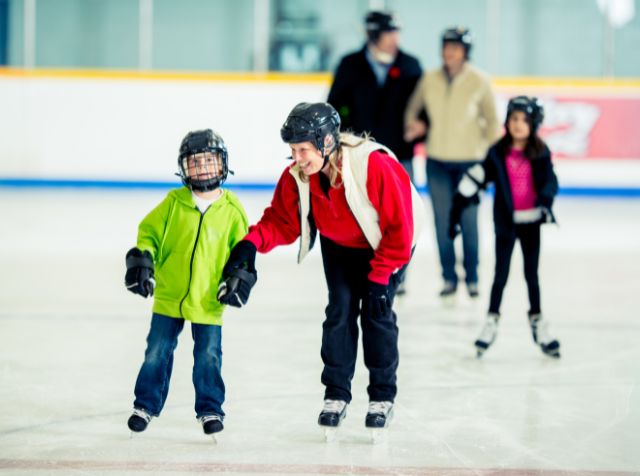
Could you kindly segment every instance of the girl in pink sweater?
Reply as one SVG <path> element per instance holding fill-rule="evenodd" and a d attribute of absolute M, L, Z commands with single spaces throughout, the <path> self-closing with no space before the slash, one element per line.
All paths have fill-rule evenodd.
<path fill-rule="evenodd" d="M 536 98 L 519 96 L 509 100 L 505 125 L 505 134 L 489 150 L 483 163 L 469 169 L 459 186 L 452 211 L 450 235 L 455 236 L 458 230 L 461 212 L 467 204 L 478 201 L 478 191 L 492 181 L 495 185 L 494 213 L 496 266 L 487 318 L 479 337 L 475 342 L 479 357 L 495 341 L 500 315 L 500 306 L 510 267 L 511 257 L 516 241 L 520 242 L 524 260 L 524 272 L 528 290 L 529 304 L 528 318 L 534 341 L 546 355 L 560 357 L 560 342 L 549 335 L 547 321 L 542 317 L 538 276 L 540 248 L 540 226 L 544 223 L 555 222 L 551 207 L 558 188 L 557 178 L 553 170 L 550 150 L 537 134 L 544 116 L 543 108 Z"/>

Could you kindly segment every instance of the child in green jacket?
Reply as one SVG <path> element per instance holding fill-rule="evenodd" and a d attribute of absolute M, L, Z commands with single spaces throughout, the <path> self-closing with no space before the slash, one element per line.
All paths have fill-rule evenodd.
<path fill-rule="evenodd" d="M 128 421 L 128 427 L 134 432 L 144 431 L 152 417 L 159 416 L 167 397 L 177 339 L 186 320 L 190 320 L 194 347 L 193 383 L 195 388 L 195 411 L 206 435 L 222 431 L 224 414 L 222 407 L 226 390 L 221 376 L 221 333 L 223 305 L 216 299 L 218 285 L 222 280 L 222 271 L 232 249 L 247 233 L 248 222 L 242 205 L 233 193 L 221 188 L 229 172 L 227 150 L 222 138 L 211 129 L 188 133 L 182 141 L 178 160 L 179 170 L 184 187 L 170 191 L 165 199 L 143 219 L 139 226 L 136 247 L 127 252 L 125 284 L 128 290 L 144 297 L 154 296 L 153 311 L 144 362 L 140 370 L 135 386 L 134 410 Z"/>

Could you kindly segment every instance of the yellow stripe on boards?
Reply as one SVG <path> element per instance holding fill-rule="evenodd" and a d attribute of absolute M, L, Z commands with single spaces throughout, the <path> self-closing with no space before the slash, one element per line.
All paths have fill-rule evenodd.
<path fill-rule="evenodd" d="M 216 72 L 170 71 L 150 70 L 146 71 L 128 70 L 94 69 L 60 69 L 38 68 L 29 69 L 6 67 L 0 67 L 0 77 L 13 78 L 89 79 L 118 80 L 171 81 L 223 82 L 242 83 L 300 83 L 329 85 L 332 80 L 332 74 L 328 72 L 322 73 L 297 73 L 275 72 L 256 73 L 252 72 Z M 640 90 L 640 78 L 569 78 L 547 77 L 493 77 L 492 82 L 498 89 L 597 89 L 605 89 L 611 91 Z"/>

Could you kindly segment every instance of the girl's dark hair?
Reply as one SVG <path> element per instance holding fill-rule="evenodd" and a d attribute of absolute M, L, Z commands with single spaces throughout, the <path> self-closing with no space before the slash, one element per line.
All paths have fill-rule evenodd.
<path fill-rule="evenodd" d="M 542 154 L 545 148 L 545 142 L 537 135 L 537 130 L 533 125 L 532 119 L 530 115 L 525 114 L 525 116 L 530 128 L 530 134 L 523 152 L 526 158 L 531 161 L 538 159 Z M 505 120 L 505 134 L 496 144 L 497 149 L 501 157 L 506 157 L 513 144 L 513 138 L 510 133 L 508 127 L 508 122 L 511 115 L 510 113 Z"/>

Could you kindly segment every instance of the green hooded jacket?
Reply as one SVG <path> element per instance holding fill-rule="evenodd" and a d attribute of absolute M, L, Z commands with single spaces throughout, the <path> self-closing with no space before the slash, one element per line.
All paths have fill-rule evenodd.
<path fill-rule="evenodd" d="M 196 206 L 190 189 L 183 187 L 169 192 L 166 198 L 142 220 L 138 229 L 137 248 L 151 252 L 154 261 L 156 286 L 154 293 L 153 312 L 175 318 L 183 318 L 197 324 L 221 325 L 224 306 L 217 301 L 216 296 L 223 269 L 232 248 L 247 234 L 248 222 L 245 211 L 236 195 L 227 190 L 202 214 Z"/>

